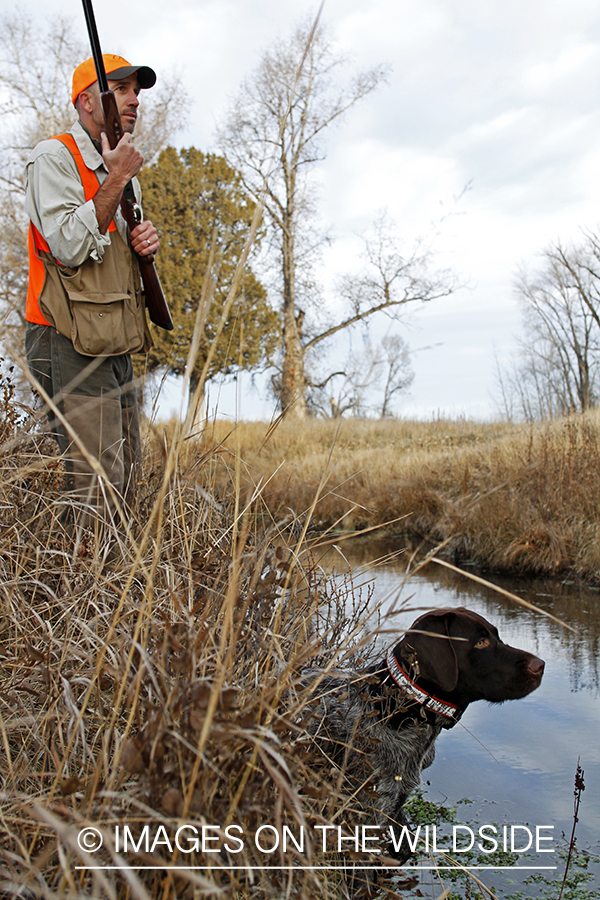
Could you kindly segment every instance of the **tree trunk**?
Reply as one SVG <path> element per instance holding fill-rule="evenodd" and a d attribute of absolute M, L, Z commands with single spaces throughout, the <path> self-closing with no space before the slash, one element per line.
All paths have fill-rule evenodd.
<path fill-rule="evenodd" d="M 302 345 L 302 325 L 304 314 L 300 310 L 296 315 L 294 240 L 293 226 L 292 189 L 288 188 L 288 206 L 284 219 L 282 247 L 283 253 L 283 358 L 281 388 L 281 408 L 288 416 L 303 421 L 306 417 L 306 386 L 304 370 L 304 349 Z"/>
<path fill-rule="evenodd" d="M 198 397 L 194 411 L 193 418 L 190 423 L 187 436 L 199 441 L 202 437 L 205 425 L 204 402 L 204 391 L 202 391 Z M 199 377 L 194 374 L 190 380 L 188 394 L 190 407 L 195 402 L 194 398 L 199 384 Z"/>
<path fill-rule="evenodd" d="M 296 318 L 293 308 L 289 309 L 284 309 L 283 339 L 284 347 L 281 387 L 281 403 L 282 409 L 288 416 L 300 420 L 306 419 L 305 383 L 304 370 L 304 349 L 301 343 L 301 332 L 300 327 L 303 316 L 301 311 Z"/>

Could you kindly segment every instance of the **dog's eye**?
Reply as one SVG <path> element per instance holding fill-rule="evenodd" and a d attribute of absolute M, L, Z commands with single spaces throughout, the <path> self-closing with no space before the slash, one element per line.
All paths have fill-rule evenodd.
<path fill-rule="evenodd" d="M 490 646 L 490 642 L 489 638 L 485 637 L 479 639 L 475 645 L 475 649 L 484 649 L 489 647 Z"/>

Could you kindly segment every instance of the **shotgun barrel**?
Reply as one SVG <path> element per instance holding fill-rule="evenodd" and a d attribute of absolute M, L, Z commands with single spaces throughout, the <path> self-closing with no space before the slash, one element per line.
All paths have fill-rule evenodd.
<path fill-rule="evenodd" d="M 114 149 L 123 135 L 122 125 L 115 95 L 109 89 L 91 0 L 82 0 L 104 115 L 105 131 L 110 148 Z M 154 324 L 166 330 L 173 330 L 174 326 L 166 300 L 154 264 L 153 256 L 137 256 L 149 317 Z M 142 215 L 139 205 L 136 200 L 131 180 L 124 188 L 121 201 L 121 209 L 130 231 L 141 221 Z"/>

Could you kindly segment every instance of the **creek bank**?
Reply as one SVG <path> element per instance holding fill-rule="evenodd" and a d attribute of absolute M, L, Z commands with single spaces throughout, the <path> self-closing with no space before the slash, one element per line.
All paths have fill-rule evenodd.
<path fill-rule="evenodd" d="M 267 521 L 302 528 L 308 516 L 317 530 L 333 527 L 356 531 L 377 525 L 425 537 L 435 543 L 445 541 L 457 560 L 474 560 L 488 571 L 528 575 L 573 576 L 594 584 L 600 579 L 600 414 L 594 412 L 536 425 L 518 425 L 503 423 L 368 421 L 285 423 L 270 431 L 266 423 L 243 423 L 227 432 L 217 422 L 202 449 L 204 460 L 212 456 L 211 483 L 214 490 L 230 479 L 232 466 L 238 469 L 245 497 L 259 496 Z"/>

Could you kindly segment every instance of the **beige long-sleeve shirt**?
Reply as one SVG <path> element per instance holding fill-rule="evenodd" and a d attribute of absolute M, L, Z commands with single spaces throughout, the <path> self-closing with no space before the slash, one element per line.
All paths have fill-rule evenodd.
<path fill-rule="evenodd" d="M 64 265 L 74 269 L 89 258 L 101 263 L 106 248 L 110 243 L 109 235 L 100 233 L 93 200 L 85 201 L 85 193 L 74 158 L 69 150 L 61 141 L 50 139 L 39 143 L 32 152 L 26 165 L 26 208 L 29 218 L 44 237 L 54 257 Z M 79 121 L 70 130 L 81 153 L 85 165 L 97 175 L 100 185 L 104 182 L 108 173 L 103 159 Z M 114 216 L 116 225 L 123 238 L 127 241 L 127 226 L 119 208 Z M 133 182 L 136 199 L 140 202 L 141 191 L 136 178 Z"/>

